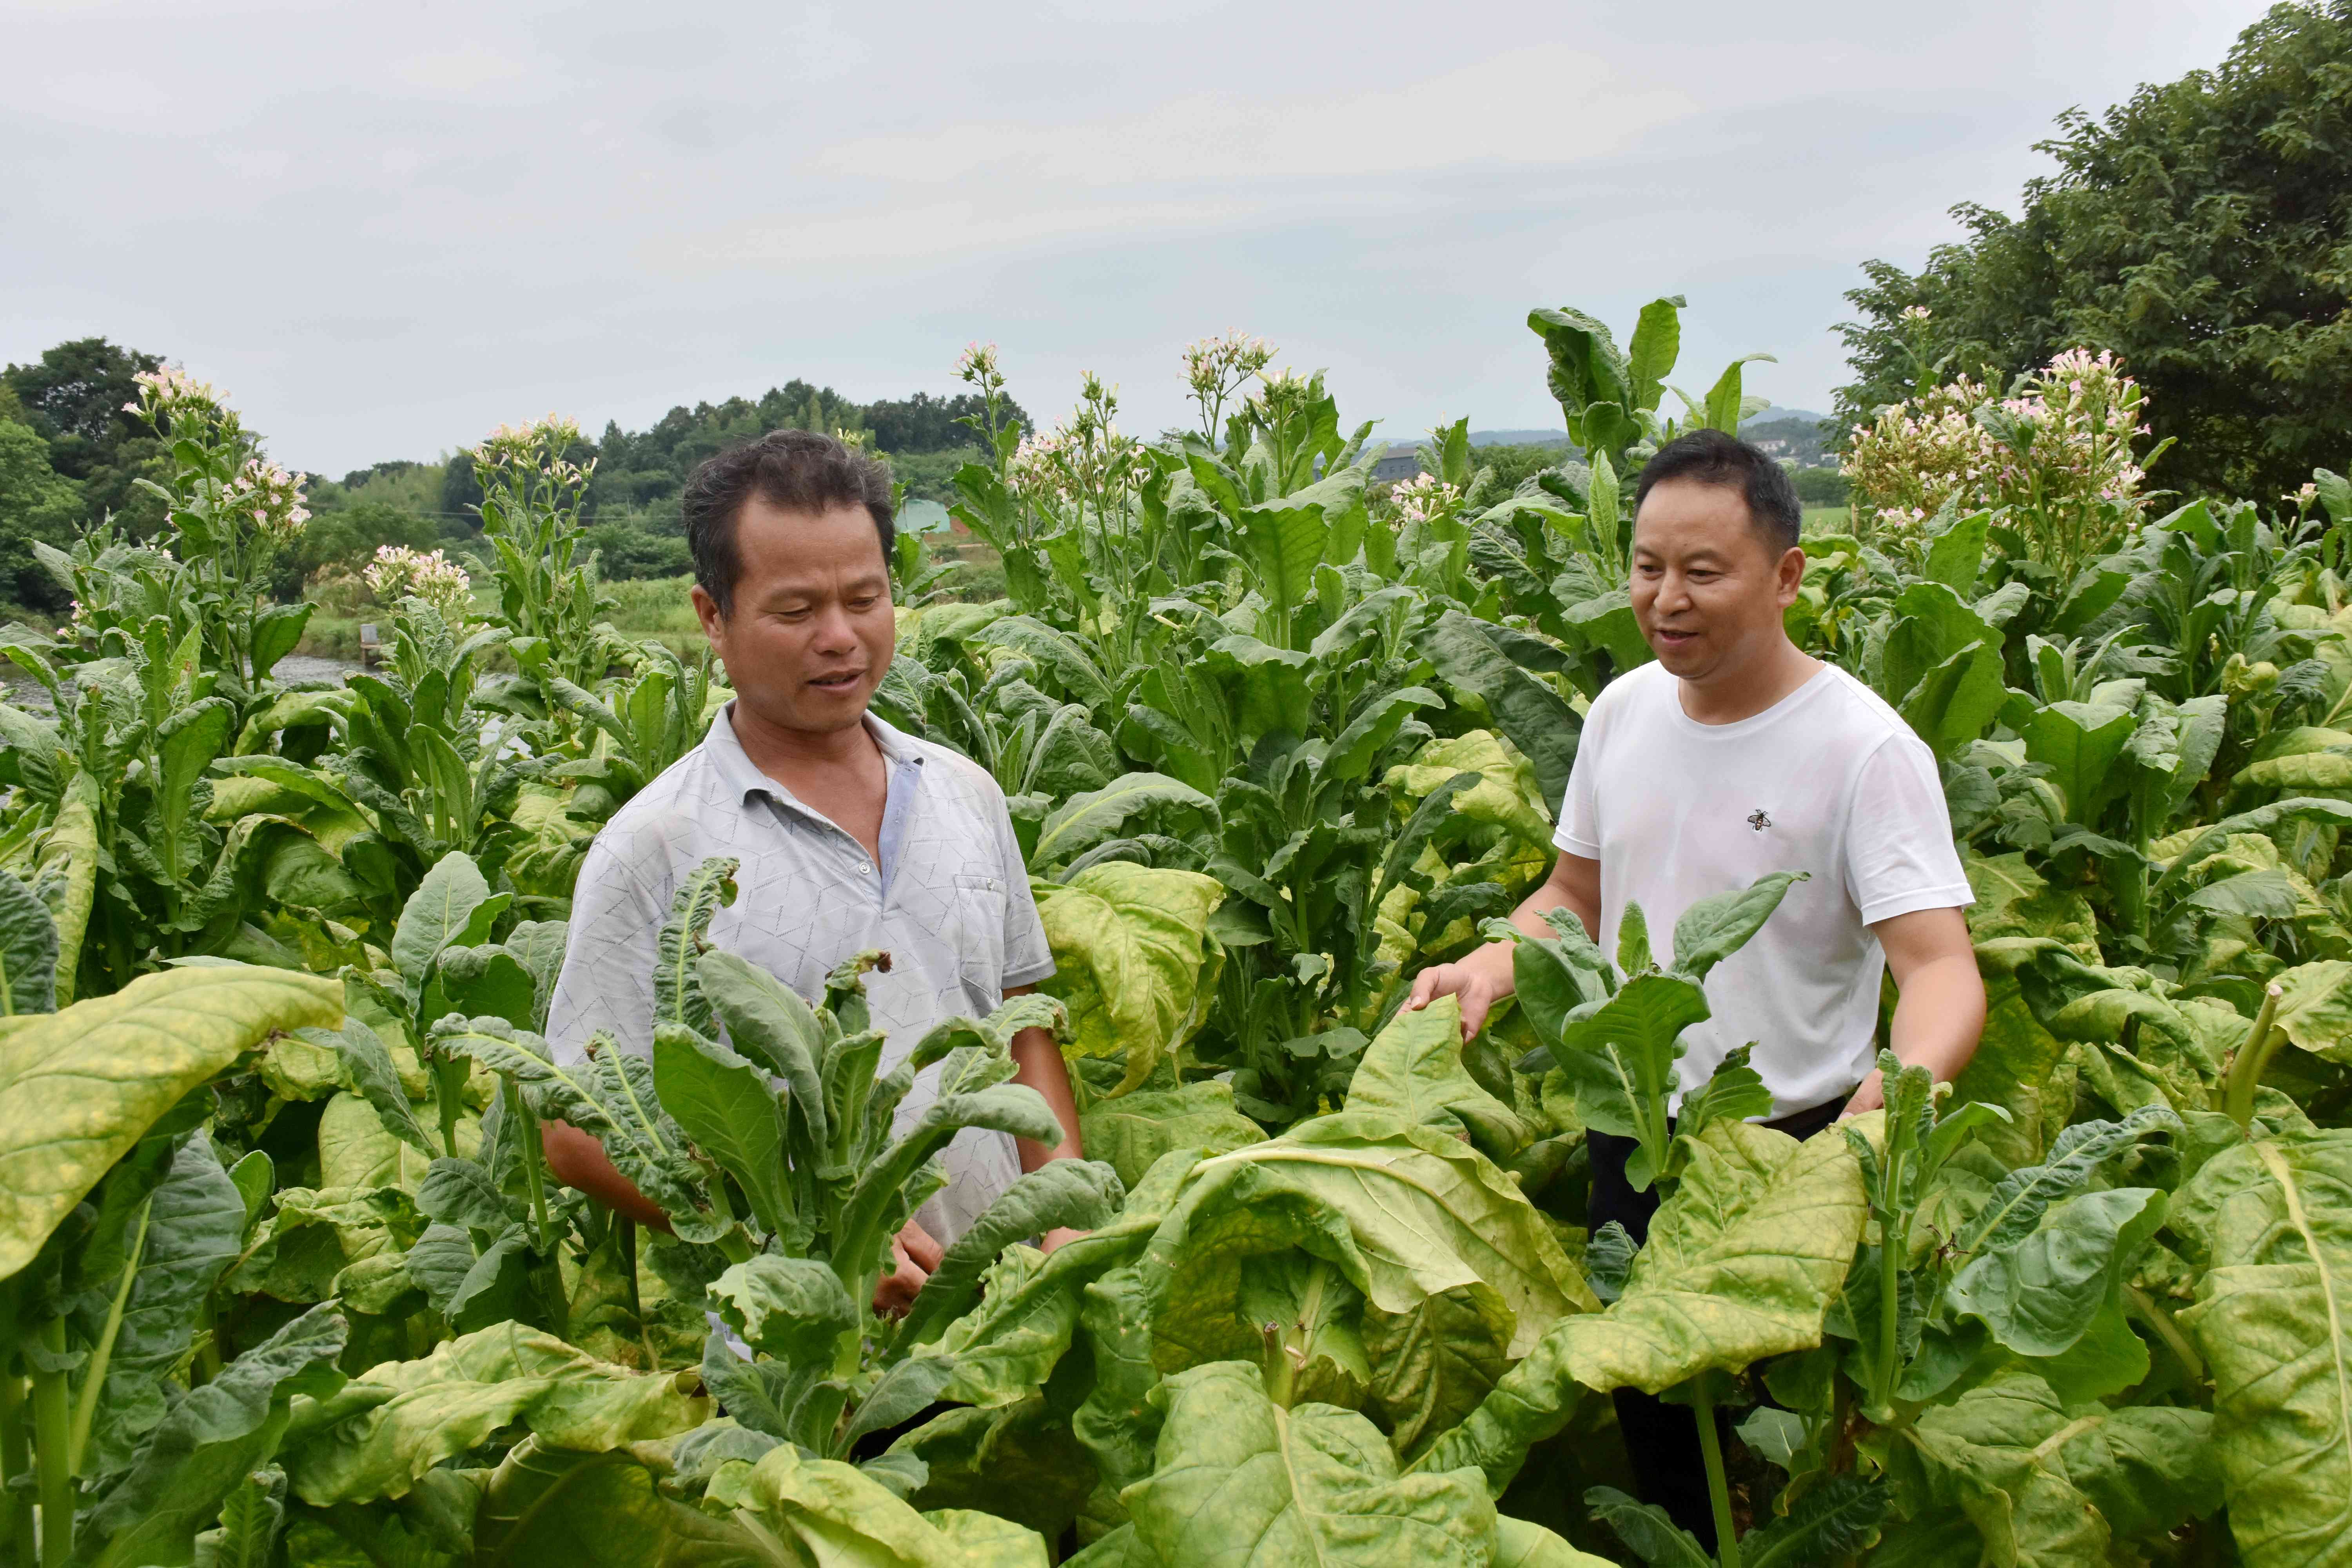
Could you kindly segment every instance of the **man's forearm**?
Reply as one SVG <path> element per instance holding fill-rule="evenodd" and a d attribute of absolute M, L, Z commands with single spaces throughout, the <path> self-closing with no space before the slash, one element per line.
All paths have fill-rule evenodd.
<path fill-rule="evenodd" d="M 1551 910 L 1569 909 L 1596 941 L 1600 912 L 1597 907 L 1585 907 L 1576 889 L 1564 886 L 1561 878 L 1554 877 L 1538 885 L 1513 911 L 1510 921 L 1520 931 L 1538 939 L 1555 939 L 1559 934 L 1544 917 Z M 1464 962 L 1492 967 L 1496 978 L 1508 989 L 1514 963 L 1514 943 L 1496 942 L 1474 951 Z"/>
<path fill-rule="evenodd" d="M 1020 1031 L 1011 1043 L 1010 1050 L 1016 1069 L 1014 1080 L 1040 1093 L 1064 1129 L 1061 1142 L 1052 1147 L 1023 1137 L 1015 1140 L 1023 1171 L 1034 1171 L 1054 1160 L 1083 1157 L 1077 1110 L 1061 1050 L 1051 1031 L 1040 1027 Z"/>
<path fill-rule="evenodd" d="M 606 1207 L 637 1222 L 665 1231 L 671 1230 L 670 1221 L 661 1209 L 644 1195 L 614 1165 L 597 1138 L 563 1121 L 551 1120 L 541 1123 L 542 1143 L 551 1173 L 559 1183 L 577 1189 Z"/>
<path fill-rule="evenodd" d="M 1914 970 L 1900 988 L 1897 1005 L 1889 1025 L 1889 1047 L 1906 1066 L 1926 1066 L 1938 1081 L 1954 1080 L 1971 1060 L 1982 1030 L 1986 1003 L 1974 953 L 1937 959 Z"/>

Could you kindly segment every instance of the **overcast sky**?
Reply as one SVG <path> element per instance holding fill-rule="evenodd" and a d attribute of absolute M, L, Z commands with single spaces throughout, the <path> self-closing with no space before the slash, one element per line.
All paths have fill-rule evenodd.
<path fill-rule="evenodd" d="M 998 341 L 1015 395 L 1042 418 L 1060 416 L 1087 368 L 1120 384 L 1123 426 L 1145 434 L 1186 417 L 1176 362 L 1185 342 L 1234 326 L 1268 336 L 1299 369 L 1328 368 L 1343 416 L 1403 437 L 1463 414 L 1482 427 L 1557 425 L 1526 310 L 1574 303 L 1621 327 L 1658 293 L 1688 296 L 1679 383 L 1697 393 L 1735 353 L 1772 352 L 1748 384 L 1780 404 L 1822 409 L 1843 374 L 1834 326 L 1868 257 L 1916 266 L 1966 199 L 2013 208 L 2054 114 L 2218 62 L 2261 6 L 2245 0 L 1997 0 L 1969 6 L 1783 0 L 1779 5 L 1346 4 L 755 5 L 514 6 L 424 0 L 142 5 L 0 0 L 0 360 L 93 332 L 169 356 L 228 391 L 281 461 L 331 475 L 384 458 L 434 456 L 506 421 L 552 409 L 639 428 L 674 404 L 759 391 L 797 374 L 860 399 L 953 390 L 951 362 L 969 339 Z"/>

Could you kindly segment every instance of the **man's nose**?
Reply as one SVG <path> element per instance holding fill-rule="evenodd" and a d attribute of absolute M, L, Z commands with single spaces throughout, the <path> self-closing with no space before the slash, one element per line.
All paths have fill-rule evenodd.
<path fill-rule="evenodd" d="M 828 653 L 849 651 L 856 646 L 855 627 L 845 607 L 835 604 L 824 607 L 816 615 L 813 647 L 817 651 Z"/>

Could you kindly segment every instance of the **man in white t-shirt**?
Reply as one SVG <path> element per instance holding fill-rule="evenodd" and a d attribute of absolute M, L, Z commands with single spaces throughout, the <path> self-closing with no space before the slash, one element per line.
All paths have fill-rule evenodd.
<path fill-rule="evenodd" d="M 1882 973 L 1891 972 L 1900 994 L 1886 1042 L 1900 1058 L 1948 1080 L 1968 1063 L 1983 1026 L 1985 999 L 1962 910 L 1970 902 L 1932 754 L 1888 704 L 1851 676 L 1802 652 L 1787 637 L 1782 616 L 1801 585 L 1801 506 L 1786 471 L 1752 446 L 1707 429 L 1669 442 L 1643 468 L 1637 487 L 1631 592 L 1638 624 L 1657 658 L 1616 679 L 1591 706 L 1560 815 L 1553 873 L 1512 917 L 1522 931 L 1549 937 L 1543 911 L 1566 907 L 1612 954 L 1627 904 L 1642 909 L 1658 962 L 1670 963 L 1673 923 L 1690 904 L 1776 871 L 1805 871 L 1757 936 L 1714 969 L 1704 984 L 1712 1017 L 1688 1031 L 1679 1081 L 1701 1084 L 1731 1048 L 1754 1040 L 1752 1064 L 1774 1096 L 1774 1124 L 1800 1138 L 1882 1104 L 1875 1041 Z M 1622 1390 L 1616 1403 L 1641 1490 L 1712 1549 L 1714 1532 L 1696 1428 L 1686 1409 Z M 1457 995 L 1466 1037 L 1513 987 L 1513 944 L 1498 942 L 1418 976 L 1409 1005 Z M 1643 1240 L 1658 1195 L 1631 1191 L 1623 1173 L 1633 1141 L 1591 1132 L 1591 1226 L 1615 1220 Z"/>

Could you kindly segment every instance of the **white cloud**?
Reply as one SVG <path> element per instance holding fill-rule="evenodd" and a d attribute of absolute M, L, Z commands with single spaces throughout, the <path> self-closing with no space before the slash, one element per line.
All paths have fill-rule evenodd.
<path fill-rule="evenodd" d="M 1125 241 L 1153 232 L 1222 227 L 1262 214 L 1271 204 L 1261 200 L 1213 198 L 1038 206 L 958 200 L 902 206 L 883 206 L 807 216 L 779 216 L 750 220 L 696 236 L 651 242 L 645 247 L 648 259 L 685 272 L 730 268 L 805 268 L 848 262 L 919 261 L 1083 237 Z"/>
<path fill-rule="evenodd" d="M 1638 133 L 1696 110 L 1696 101 L 1680 88 L 1631 79 L 1600 58 L 1562 46 L 1535 46 L 1398 87 L 1298 98 L 1226 92 L 1192 94 L 1113 119 L 1070 124 L 972 122 L 913 134 L 860 139 L 829 148 L 813 161 L 818 171 L 849 176 L 913 183 L 951 183 L 982 173 L 1093 184 L 1276 176 L 1355 175 L 1433 169 L 1477 161 L 1568 162 L 1615 151 Z"/>

